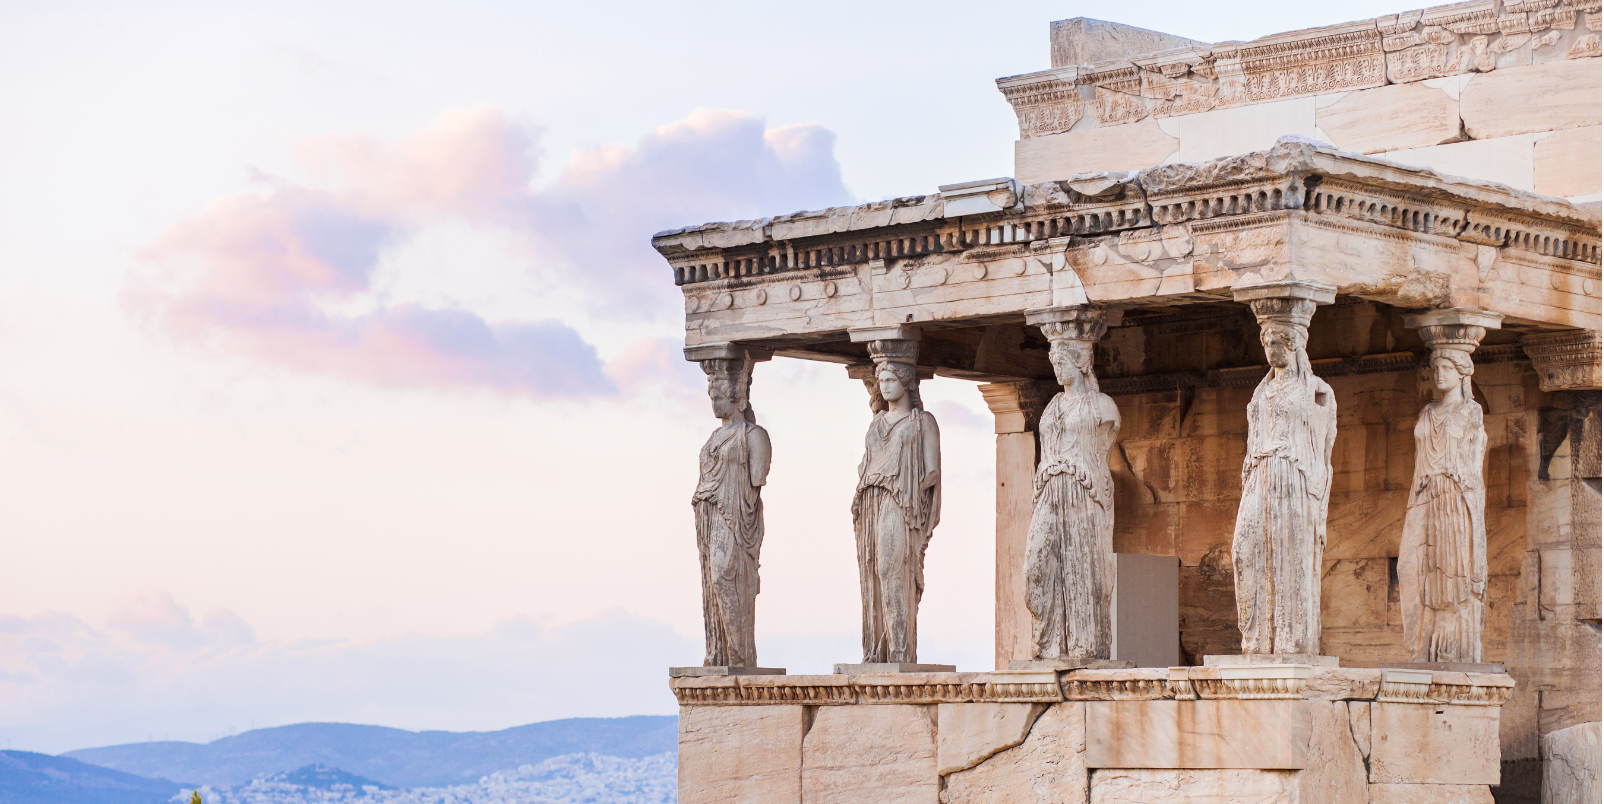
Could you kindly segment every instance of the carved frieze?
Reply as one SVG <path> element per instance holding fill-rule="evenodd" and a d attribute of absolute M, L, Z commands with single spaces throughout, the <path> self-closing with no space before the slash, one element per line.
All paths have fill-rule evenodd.
<path fill-rule="evenodd" d="M 1085 104 L 1081 96 L 1077 68 L 1065 68 L 1051 72 L 998 80 L 999 89 L 1014 109 L 1017 116 L 1021 139 L 1066 132 L 1072 129 L 1085 114 Z"/>
<path fill-rule="evenodd" d="M 1324 93 L 1383 86 L 1386 81 L 1386 58 L 1381 46 L 1381 34 L 1373 22 L 1369 20 L 1321 29 L 1281 34 L 1246 43 L 1215 47 L 1215 65 L 1220 77 L 1219 107 L 1227 107 Z"/>
<path fill-rule="evenodd" d="M 1135 58 L 1131 61 L 1141 69 L 1141 95 L 1148 101 L 1150 113 L 1155 119 L 1202 112 L 1214 108 L 1218 93 L 1212 52 L 1203 49 L 1187 48 Z"/>
<path fill-rule="evenodd" d="M 1438 672 L 1418 670 L 1383 669 L 1380 687 L 1375 700 L 1381 703 L 1444 704 L 1480 706 L 1501 706 L 1512 697 L 1514 690 L 1513 680 L 1503 675 Z"/>
<path fill-rule="evenodd" d="M 1548 392 L 1570 390 L 1595 390 L 1601 388 L 1601 353 L 1600 332 L 1592 330 L 1571 330 L 1559 332 L 1528 335 L 1522 338 L 1521 344 L 1538 374 L 1541 389 Z"/>

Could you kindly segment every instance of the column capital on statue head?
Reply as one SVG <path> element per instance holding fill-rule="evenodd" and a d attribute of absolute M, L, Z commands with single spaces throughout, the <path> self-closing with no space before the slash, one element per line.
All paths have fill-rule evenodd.
<path fill-rule="evenodd" d="M 1234 287 L 1232 291 L 1235 301 L 1248 304 L 1262 327 L 1272 324 L 1291 325 L 1303 331 L 1307 330 L 1317 305 L 1332 303 L 1335 299 L 1335 286 L 1299 280 L 1273 282 Z"/>
<path fill-rule="evenodd" d="M 1502 314 L 1466 308 L 1449 308 L 1418 311 L 1406 314 L 1403 318 L 1405 326 L 1415 329 L 1426 327 L 1454 325 L 1469 325 L 1488 330 L 1501 328 Z"/>
<path fill-rule="evenodd" d="M 1433 350 L 1449 350 L 1470 353 L 1474 351 L 1488 330 L 1501 328 L 1502 314 L 1464 308 L 1451 308 L 1422 311 L 1405 315 L 1403 320 L 1406 326 L 1417 329 L 1426 345 Z"/>
<path fill-rule="evenodd" d="M 773 354 L 772 350 L 756 348 L 734 343 L 714 343 L 684 347 L 683 353 L 686 360 L 692 362 L 700 362 L 708 360 L 746 360 L 752 362 L 764 362 L 770 360 Z"/>
<path fill-rule="evenodd" d="M 1232 287 L 1233 300 L 1239 302 L 1250 302 L 1263 299 L 1292 299 L 1307 300 L 1317 304 L 1329 304 L 1335 301 L 1336 290 L 1335 286 L 1304 280 L 1282 280 L 1284 281 L 1264 282 Z"/>
<path fill-rule="evenodd" d="M 849 378 L 857 380 L 872 380 L 875 376 L 877 369 L 877 364 L 873 362 L 850 363 L 845 367 Z M 917 378 L 922 381 L 933 379 L 935 375 L 933 367 L 923 366 L 914 366 Z"/>
<path fill-rule="evenodd" d="M 856 343 L 861 343 L 885 340 L 910 340 L 916 343 L 920 336 L 919 326 L 907 324 L 895 324 L 893 325 L 853 328 L 848 330 L 850 341 Z"/>
<path fill-rule="evenodd" d="M 1098 305 L 1066 305 L 1062 306 L 1027 309 L 1025 315 L 1027 323 L 1034 326 L 1050 323 L 1090 321 L 1099 321 L 1108 326 L 1120 326 L 1123 318 L 1123 309 L 1105 307 Z"/>
<path fill-rule="evenodd" d="M 1101 339 L 1110 325 L 1118 325 L 1122 319 L 1123 310 L 1110 310 L 1099 306 L 1087 305 L 1067 305 L 1026 310 L 1026 323 L 1040 328 L 1050 341 L 1070 340 L 1090 342 L 1094 343 Z"/>

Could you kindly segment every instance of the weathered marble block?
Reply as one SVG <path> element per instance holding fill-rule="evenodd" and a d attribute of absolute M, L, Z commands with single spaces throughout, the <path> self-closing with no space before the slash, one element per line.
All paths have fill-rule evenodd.
<path fill-rule="evenodd" d="M 679 801 L 685 804 L 776 804 L 801 801 L 802 746 L 807 714 L 803 706 L 749 706 L 733 707 L 681 706 L 679 722 Z"/>
<path fill-rule="evenodd" d="M 814 723 L 802 743 L 801 799 L 809 804 L 862 804 L 866 802 L 936 804 L 939 791 L 937 763 L 935 707 L 918 705 L 880 705 L 817 708 Z"/>
<path fill-rule="evenodd" d="M 1255 804 L 1299 804 L 1297 772 L 1284 770 L 1223 769 L 1213 770 L 1102 769 L 1092 772 L 1090 804 L 1238 804 L 1245 801 Z"/>
<path fill-rule="evenodd" d="M 1045 707 L 1041 705 L 1013 703 L 960 703 L 938 705 L 937 771 L 942 775 L 973 767 L 998 752 L 1021 743 L 1029 733 L 1032 725 Z"/>
<path fill-rule="evenodd" d="M 1084 760 L 1086 741 L 1085 703 L 1068 702 L 1051 706 L 1037 718 L 1022 743 L 999 752 L 974 767 L 945 775 L 942 804 L 1088 804 L 1088 772 Z"/>
<path fill-rule="evenodd" d="M 1542 788 L 1543 802 L 1598 802 L 1601 797 L 1600 770 L 1600 722 L 1592 722 L 1557 730 L 1543 736 L 1541 740 L 1541 752 L 1545 764 Z"/>
<path fill-rule="evenodd" d="M 1369 804 L 1493 804 L 1494 798 L 1486 785 L 1432 784 L 1372 784 L 1369 788 Z"/>
<path fill-rule="evenodd" d="M 1372 783 L 1494 785 L 1499 783 L 1500 755 L 1499 734 L 1499 711 L 1497 707 L 1447 706 L 1430 704 L 1374 703 L 1371 707 L 1372 737 L 1369 778 Z"/>
<path fill-rule="evenodd" d="M 1312 722 L 1308 702 L 1293 700 L 1229 700 L 1161 701 L 1096 701 L 1087 703 L 1087 766 L 1094 768 L 1210 768 L 1304 769 Z"/>

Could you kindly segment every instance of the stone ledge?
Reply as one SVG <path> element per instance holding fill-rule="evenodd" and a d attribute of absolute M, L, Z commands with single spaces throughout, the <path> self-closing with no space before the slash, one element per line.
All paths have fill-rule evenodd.
<path fill-rule="evenodd" d="M 991 703 L 1054 703 L 1062 701 L 1214 700 L 1339 700 L 1496 707 L 1511 699 L 1515 681 L 1507 674 L 1401 669 L 1313 667 L 1305 664 L 1262 666 L 1101 669 L 978 672 L 684 677 L 669 680 L 679 704 L 689 706 L 801 704 L 809 705 Z"/>

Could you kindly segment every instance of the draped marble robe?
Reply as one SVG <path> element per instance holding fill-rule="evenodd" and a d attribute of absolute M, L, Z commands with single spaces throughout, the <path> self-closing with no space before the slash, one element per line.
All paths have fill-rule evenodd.
<path fill-rule="evenodd" d="M 1481 662 L 1486 580 L 1485 488 L 1482 477 L 1486 440 L 1481 406 L 1472 399 L 1462 398 L 1455 402 L 1435 401 L 1423 408 L 1415 427 L 1416 461 L 1400 548 L 1399 577 L 1405 637 L 1413 662 Z"/>
<path fill-rule="evenodd" d="M 705 666 L 756 666 L 755 635 L 755 599 L 759 591 L 759 558 L 764 532 L 760 487 L 753 485 L 750 466 L 750 438 L 753 431 L 762 431 L 757 425 L 739 420 L 715 430 L 700 452 L 700 479 L 692 499 L 695 515 L 702 576 L 706 646 Z"/>
<path fill-rule="evenodd" d="M 866 436 L 865 454 L 859 468 L 860 476 L 852 507 L 860 571 L 860 589 L 863 597 L 862 636 L 865 663 L 917 663 L 917 611 L 924 584 L 923 566 L 925 551 L 940 514 L 940 482 L 921 489 L 921 481 L 932 467 L 927 466 L 924 431 L 934 425 L 934 417 L 920 408 L 916 408 L 895 421 L 884 411 L 876 413 Z"/>
<path fill-rule="evenodd" d="M 1108 453 L 1118 437 L 1118 412 L 1105 421 L 1103 408 L 1114 408 L 1108 396 L 1090 389 L 1057 394 L 1043 412 L 1038 429 L 1041 446 L 1040 464 L 1035 476 L 1034 505 L 1026 549 L 1027 607 L 1032 615 L 1035 658 L 1109 658 L 1111 646 L 1110 603 L 1113 593 L 1114 571 L 1112 541 L 1114 506 Z"/>
<path fill-rule="evenodd" d="M 1331 479 L 1331 455 L 1336 433 L 1336 403 L 1331 388 L 1311 372 L 1300 349 L 1294 360 L 1299 368 L 1270 373 L 1257 387 L 1248 408 L 1248 441 L 1242 476 L 1242 490 L 1232 545 L 1242 653 L 1318 654 L 1320 646 L 1320 570 L 1326 539 L 1326 522 Z"/>

